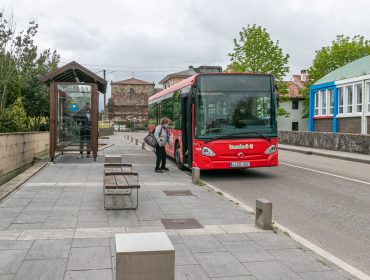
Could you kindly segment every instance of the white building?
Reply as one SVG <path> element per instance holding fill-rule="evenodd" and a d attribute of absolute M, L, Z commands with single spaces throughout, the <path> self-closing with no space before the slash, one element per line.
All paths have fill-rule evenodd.
<path fill-rule="evenodd" d="M 307 80 L 306 71 L 302 70 L 300 75 L 293 75 L 290 81 L 286 82 L 288 85 L 288 92 L 286 95 L 289 99 L 288 101 L 280 102 L 279 107 L 280 107 L 290 114 L 287 116 L 278 116 L 278 131 L 308 131 L 308 118 L 302 118 L 304 106 L 304 100 L 303 96 L 300 92 L 300 90 L 306 89 L 305 84 Z"/>

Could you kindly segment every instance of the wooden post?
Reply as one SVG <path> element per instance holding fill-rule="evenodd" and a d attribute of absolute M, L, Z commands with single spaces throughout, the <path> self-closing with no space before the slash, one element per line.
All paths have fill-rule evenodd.
<path fill-rule="evenodd" d="M 49 90 L 50 94 L 49 99 L 50 104 L 49 121 L 49 134 L 50 132 L 49 139 L 49 145 L 50 145 L 49 149 L 49 153 L 51 161 L 54 161 L 55 157 L 56 145 L 56 141 L 57 121 L 57 83 L 53 80 L 50 84 Z"/>
<path fill-rule="evenodd" d="M 97 154 L 98 148 L 98 87 L 96 82 L 92 87 L 91 100 L 91 140 L 90 138 L 91 144 L 91 148 L 93 153 L 94 161 L 96 161 Z"/>

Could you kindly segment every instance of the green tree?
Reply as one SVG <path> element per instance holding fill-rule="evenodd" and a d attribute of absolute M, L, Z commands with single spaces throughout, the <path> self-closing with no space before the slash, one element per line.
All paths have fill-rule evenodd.
<path fill-rule="evenodd" d="M 233 52 L 228 54 L 232 63 L 227 66 L 226 72 L 241 72 L 268 73 L 274 75 L 279 93 L 279 101 L 283 102 L 287 100 L 285 96 L 288 91 L 287 84 L 283 82 L 283 78 L 289 71 L 288 63 L 289 59 L 289 54 L 284 55 L 282 49 L 279 45 L 279 41 L 274 42 L 264 27 L 253 25 L 248 25 L 247 28 L 243 27 L 238 39 L 234 39 L 234 45 Z M 288 112 L 281 108 L 278 108 L 278 116 L 289 116 Z"/>
<path fill-rule="evenodd" d="M 0 125 L 0 131 L 3 132 L 23 132 L 28 131 L 27 117 L 20 97 L 18 97 L 13 104 L 8 107 L 4 110 L 4 115 L 2 121 Z"/>
<path fill-rule="evenodd" d="M 239 32 L 239 38 L 234 40 L 234 47 L 233 52 L 229 53 L 229 56 L 231 60 L 231 64 L 228 66 L 228 70 L 236 72 L 260 72 L 273 74 L 278 82 L 282 81 L 284 76 L 289 72 L 289 67 L 287 66 L 289 58 L 289 54 L 284 55 L 282 50 L 279 46 L 279 41 L 274 42 L 265 28 L 255 25 L 248 25 L 247 28 L 243 27 L 241 32 Z"/>
<path fill-rule="evenodd" d="M 370 41 L 365 39 L 363 36 L 357 35 L 352 38 L 342 35 L 337 35 L 336 40 L 332 41 L 331 46 L 326 46 L 317 51 L 311 67 L 308 70 L 308 75 L 310 83 L 313 83 L 338 68 L 367 55 L 370 55 Z"/>
<path fill-rule="evenodd" d="M 43 119 L 47 119 L 49 114 L 49 93 L 48 89 L 39 79 L 39 77 L 44 75 L 49 72 L 56 69 L 59 61 L 59 56 L 55 51 L 51 53 L 50 49 L 44 51 L 40 54 L 37 54 L 37 47 L 33 45 L 33 48 L 27 50 L 22 57 L 20 74 L 21 80 L 21 91 L 22 101 L 25 109 L 30 130 L 34 130 L 38 131 L 40 129 L 40 125 Z"/>

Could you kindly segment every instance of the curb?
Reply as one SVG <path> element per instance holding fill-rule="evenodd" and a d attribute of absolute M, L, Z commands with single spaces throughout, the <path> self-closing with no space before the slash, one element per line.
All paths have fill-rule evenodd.
<path fill-rule="evenodd" d="M 306 239 L 287 228 L 273 220 L 273 226 L 277 229 L 288 234 L 293 240 L 306 247 L 315 253 L 319 256 L 329 261 L 340 268 L 361 280 L 370 280 L 370 276 L 369 276 L 346 262 L 340 259 Z M 234 204 L 248 212 L 255 215 L 255 209 L 251 208 L 251 207 L 223 191 L 205 181 L 199 180 L 205 184 L 203 186 L 199 185 L 201 187 L 209 191 L 213 192 L 220 198 L 229 201 Z M 279 147 L 280 149 L 289 151 L 321 155 L 320 153 L 313 152 L 309 151 L 298 151 L 294 149 L 286 149 Z M 370 163 L 370 161 L 363 160 L 361 163 Z M 145 147 L 146 150 L 153 151 L 149 148 Z M 354 157 L 349 159 L 350 160 L 355 161 Z M 134 145 L 136 143 L 129 141 Z M 324 156 L 328 156 L 325 154 L 321 154 Z"/>
<path fill-rule="evenodd" d="M 16 190 L 33 176 L 42 170 L 45 166 L 49 164 L 49 162 L 38 162 L 21 173 L 9 181 L 4 184 L 0 186 L 0 202 L 9 195 Z"/>
<path fill-rule="evenodd" d="M 369 160 L 351 157 L 339 155 L 325 153 L 309 150 L 300 150 L 292 148 L 284 147 L 279 146 L 278 149 L 287 151 L 300 153 L 310 155 L 314 155 L 331 158 L 349 161 L 367 164 L 370 164 L 370 158 Z"/>

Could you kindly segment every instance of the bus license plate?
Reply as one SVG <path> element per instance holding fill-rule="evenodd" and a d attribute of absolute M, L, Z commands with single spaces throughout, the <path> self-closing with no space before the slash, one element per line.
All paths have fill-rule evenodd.
<path fill-rule="evenodd" d="M 230 162 L 230 167 L 250 167 L 250 162 Z"/>

